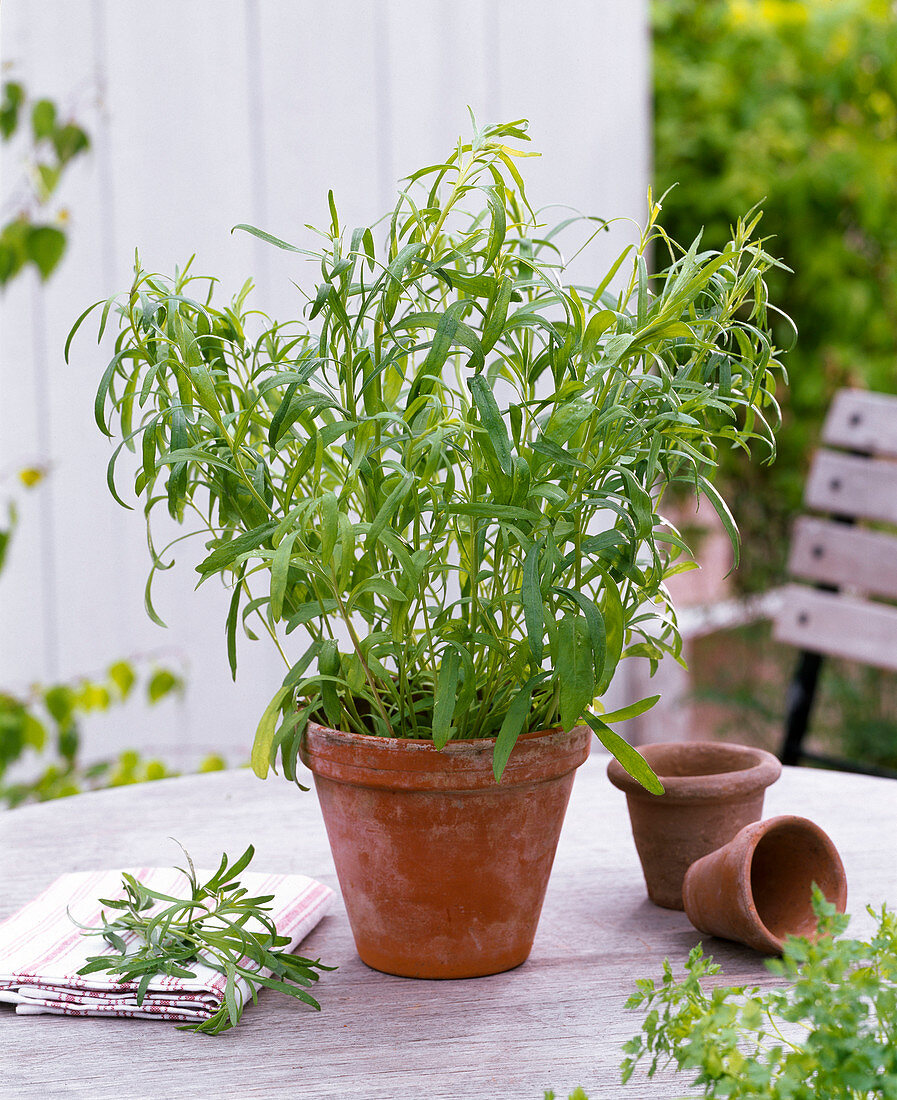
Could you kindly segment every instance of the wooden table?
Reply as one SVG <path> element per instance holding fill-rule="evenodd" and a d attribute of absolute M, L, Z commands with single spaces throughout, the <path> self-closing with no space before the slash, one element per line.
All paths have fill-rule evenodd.
<path fill-rule="evenodd" d="M 466 981 L 432 982 L 391 977 L 370 970 L 356 958 L 345 913 L 340 904 L 304 943 L 302 950 L 340 968 L 319 981 L 320 1014 L 266 990 L 236 1029 L 217 1039 L 180 1032 L 171 1024 L 144 1021 L 15 1016 L 10 1006 L 0 1006 L 0 1097 L 160 1098 L 238 1096 L 442 1100 L 540 1100 L 548 1087 L 564 1099 L 579 1084 L 591 1098 L 682 1096 L 688 1081 L 619 1083 L 620 1044 L 638 1030 L 639 1018 L 622 1007 L 637 977 L 658 975 L 664 955 L 679 969 L 699 937 L 682 913 L 658 909 L 647 901 L 622 795 L 606 781 L 603 757 L 593 754 L 578 774 L 531 959 L 522 967 L 503 975 Z M 185 844 L 198 867 L 214 866 L 222 850 L 237 856 L 250 841 L 258 851 L 252 869 L 306 873 L 338 887 L 316 798 L 276 778 L 263 783 L 242 770 L 165 781 L 79 796 L 0 815 L 0 918 L 11 913 L 64 871 L 178 862 L 180 854 L 168 837 Z M 849 879 L 853 931 L 868 931 L 867 903 L 897 905 L 897 782 L 807 769 L 788 769 L 767 794 L 766 814 L 797 813 L 813 819 L 829 833 L 843 856 Z M 762 980 L 766 974 L 761 958 L 745 948 L 710 939 L 706 944 L 733 983 Z"/>

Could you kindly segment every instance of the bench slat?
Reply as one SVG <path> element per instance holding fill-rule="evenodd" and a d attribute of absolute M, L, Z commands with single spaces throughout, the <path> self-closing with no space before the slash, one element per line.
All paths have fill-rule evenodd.
<path fill-rule="evenodd" d="M 888 459 L 871 459 L 821 450 L 814 457 L 805 491 L 805 503 L 812 509 L 834 514 L 897 524 L 897 464 Z"/>
<path fill-rule="evenodd" d="M 802 516 L 795 525 L 788 564 L 788 573 L 800 579 L 849 588 L 863 594 L 897 599 L 897 536 L 866 530 L 827 520 Z"/>
<path fill-rule="evenodd" d="M 877 455 L 897 457 L 897 396 L 857 390 L 841 390 L 835 396 L 823 428 L 822 443 Z"/>
<path fill-rule="evenodd" d="M 857 598 L 823 592 L 799 585 L 788 585 L 783 592 L 783 602 L 775 623 L 773 636 L 777 640 L 807 651 L 828 654 L 897 672 L 897 609 Z"/>

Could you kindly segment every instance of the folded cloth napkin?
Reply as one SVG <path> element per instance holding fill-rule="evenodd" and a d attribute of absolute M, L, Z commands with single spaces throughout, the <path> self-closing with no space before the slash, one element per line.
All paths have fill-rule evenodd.
<path fill-rule="evenodd" d="M 18 1014 L 50 1014 L 130 1017 L 197 1023 L 212 1016 L 222 1004 L 227 977 L 199 962 L 187 966 L 197 976 L 193 979 L 162 975 L 151 981 L 141 1006 L 136 1003 L 137 982 L 119 983 L 114 976 L 102 973 L 77 975 L 89 956 L 114 953 L 102 937 L 85 935 L 71 920 L 93 927 L 101 924 L 101 899 L 122 897 L 122 870 L 65 873 L 36 898 L 0 925 L 0 1000 L 14 1003 Z M 293 950 L 329 909 L 335 894 L 329 887 L 305 876 L 243 872 L 239 881 L 253 896 L 274 895 L 268 914 L 281 935 L 290 936 L 290 945 L 279 950 Z M 174 868 L 131 868 L 128 872 L 151 889 L 177 897 L 190 896 L 184 875 Z M 246 982 L 237 977 L 237 986 L 246 1004 L 251 996 Z"/>

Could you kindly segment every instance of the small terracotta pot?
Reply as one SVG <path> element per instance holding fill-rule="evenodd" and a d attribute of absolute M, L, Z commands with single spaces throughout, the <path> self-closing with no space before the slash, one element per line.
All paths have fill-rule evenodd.
<path fill-rule="evenodd" d="M 758 748 L 715 742 L 673 742 L 639 746 L 639 750 L 658 776 L 666 792 L 660 796 L 649 793 L 613 759 L 606 770 L 611 782 L 626 794 L 634 839 L 651 901 L 665 908 L 683 909 L 682 886 L 687 868 L 696 860 L 729 842 L 744 826 L 761 818 L 765 791 L 781 774 L 781 763 L 771 754 Z"/>
<path fill-rule="evenodd" d="M 591 733 L 587 727 L 522 735 L 512 752 L 499 785 L 492 774 L 493 739 L 451 741 L 441 752 L 430 741 L 376 737 L 331 730 L 310 722 L 300 753 L 313 773 L 339 881 L 359 955 L 372 968 L 396 975 L 423 978 L 467 978 L 501 972 L 523 963 L 531 949 L 576 769 L 588 757 Z"/>
<path fill-rule="evenodd" d="M 683 892 L 686 914 L 699 931 L 743 943 L 765 954 L 781 954 L 786 935 L 812 937 L 818 924 L 810 902 L 814 881 L 841 914 L 845 911 L 847 896 L 846 874 L 837 849 L 824 831 L 807 819 L 785 814 L 746 826 L 727 845 L 695 862 L 686 873 Z"/>

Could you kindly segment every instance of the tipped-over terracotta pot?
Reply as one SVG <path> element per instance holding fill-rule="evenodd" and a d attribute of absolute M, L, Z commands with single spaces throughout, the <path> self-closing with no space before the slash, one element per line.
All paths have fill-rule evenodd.
<path fill-rule="evenodd" d="M 521 735 L 498 785 L 492 774 L 493 739 L 451 741 L 439 752 L 430 741 L 365 736 L 328 729 L 310 722 L 300 753 L 314 777 L 339 881 L 359 955 L 372 968 L 396 975 L 423 978 L 466 978 L 502 972 L 525 962 L 531 949 L 575 772 L 589 754 L 591 731 L 586 727 Z"/>
<path fill-rule="evenodd" d="M 761 818 L 765 791 L 781 774 L 781 763 L 771 754 L 758 748 L 715 742 L 673 742 L 639 746 L 639 750 L 661 780 L 666 793 L 653 796 L 625 772 L 617 760 L 611 760 L 606 772 L 612 783 L 626 793 L 633 834 L 650 899 L 659 906 L 683 910 L 682 887 L 686 871 L 693 862 L 727 843 L 746 825 Z"/>
<path fill-rule="evenodd" d="M 745 826 L 729 844 L 695 862 L 686 874 L 683 891 L 686 914 L 699 931 L 740 942 L 766 954 L 781 954 L 786 935 L 812 937 L 818 923 L 811 904 L 813 882 L 841 914 L 846 910 L 847 884 L 843 863 L 832 841 L 822 829 L 803 817 L 783 815 Z"/>

